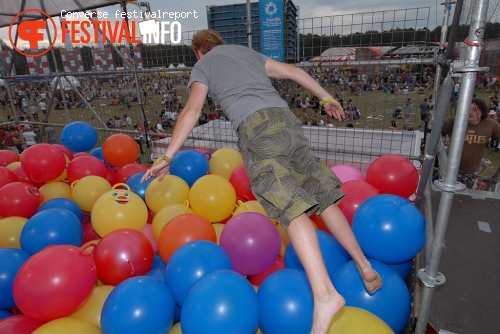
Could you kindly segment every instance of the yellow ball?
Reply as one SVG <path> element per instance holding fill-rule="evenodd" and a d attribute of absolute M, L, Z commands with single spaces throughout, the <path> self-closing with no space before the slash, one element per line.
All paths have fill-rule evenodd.
<path fill-rule="evenodd" d="M 237 207 L 235 211 L 233 213 L 233 217 L 236 216 L 241 213 L 248 212 L 256 212 L 261 214 L 267 217 L 267 213 L 259 202 L 255 200 L 251 200 L 244 202 L 240 200 L 237 203 Z"/>
<path fill-rule="evenodd" d="M 111 185 L 107 179 L 99 176 L 92 175 L 90 176 L 86 176 L 72 183 L 72 199 L 79 205 L 82 210 L 87 212 L 91 212 L 94 205 L 98 198 L 102 196 L 105 193 L 111 190 Z"/>
<path fill-rule="evenodd" d="M 91 219 L 92 225 L 96 233 L 102 237 L 116 230 L 126 228 L 142 231 L 148 220 L 148 210 L 146 205 L 140 196 L 131 191 L 129 186 L 123 183 L 119 183 L 114 185 L 112 189 L 101 196 L 95 203 L 91 212 Z M 123 187 L 126 189 L 120 189 L 117 187 Z"/>
<path fill-rule="evenodd" d="M 236 202 L 236 193 L 231 183 L 225 178 L 219 175 L 214 175 L 210 174 L 199 178 L 192 186 L 189 195 L 189 202 L 191 207 L 195 213 L 205 218 L 210 222 L 220 222 L 227 218 L 234 210 Z"/>
<path fill-rule="evenodd" d="M 79 319 L 87 321 L 96 325 L 100 328 L 100 324 L 101 314 L 104 303 L 111 292 L 114 288 L 114 286 L 108 285 L 102 285 L 94 288 L 94 289 L 88 301 L 77 311 L 70 316 L 70 317 Z"/>
<path fill-rule="evenodd" d="M 72 199 L 72 191 L 71 186 L 63 182 L 58 181 L 56 182 L 50 182 L 46 183 L 39 188 L 40 193 L 43 195 L 43 203 L 44 203 L 51 199 L 56 198 L 63 198 Z"/>
<path fill-rule="evenodd" d="M 189 206 L 189 202 L 186 200 L 184 204 L 170 204 L 158 211 L 155 215 L 152 221 L 152 230 L 153 236 L 158 242 L 161 231 L 168 222 L 173 218 L 179 215 L 186 213 L 194 213 L 192 209 Z"/>
<path fill-rule="evenodd" d="M 160 210 L 170 204 L 182 204 L 187 200 L 188 200 L 190 189 L 187 183 L 179 177 L 174 175 L 166 175 L 164 179 L 160 182 L 157 178 L 150 182 L 146 189 L 145 198 L 146 203 L 150 210 L 157 214 Z"/>
<path fill-rule="evenodd" d="M 10 170 L 14 170 L 16 168 L 21 166 L 21 162 L 19 161 L 15 162 L 13 162 L 7 165 L 6 167 L 10 169 Z"/>
<path fill-rule="evenodd" d="M 83 334 L 103 334 L 100 328 L 94 324 L 90 322 L 81 319 L 69 317 L 59 318 L 60 319 L 53 320 L 37 328 L 32 334 L 49 334 L 60 333 Z"/>
<path fill-rule="evenodd" d="M 68 182 L 67 173 L 67 168 L 71 160 L 70 159 L 65 153 L 64 156 L 66 160 L 66 166 L 65 168 L 58 177 L 52 180 L 51 180 L 47 182 L 64 181 Z"/>
<path fill-rule="evenodd" d="M 212 226 L 214 227 L 216 234 L 217 238 L 217 242 L 219 245 L 220 240 L 220 236 L 225 226 L 225 224 L 219 223 L 213 223 Z"/>
<path fill-rule="evenodd" d="M 178 323 L 177 323 L 173 325 L 168 333 L 169 334 L 182 334 L 181 325 L 179 321 Z"/>
<path fill-rule="evenodd" d="M 21 249 L 20 242 L 20 235 L 24 226 L 28 219 L 23 217 L 12 216 L 0 219 L 0 248 L 16 248 Z"/>
<path fill-rule="evenodd" d="M 221 148 L 214 152 L 211 157 L 209 161 L 209 173 L 222 176 L 228 180 L 230 179 L 231 175 L 235 168 L 243 164 L 243 160 L 242 156 L 240 152 L 234 149 L 230 148 Z"/>
<path fill-rule="evenodd" d="M 370 312 L 360 308 L 346 306 L 336 314 L 331 323 L 327 334 L 364 334 L 368 333 L 373 334 L 395 334 L 392 330 L 385 322 L 375 315 Z"/>

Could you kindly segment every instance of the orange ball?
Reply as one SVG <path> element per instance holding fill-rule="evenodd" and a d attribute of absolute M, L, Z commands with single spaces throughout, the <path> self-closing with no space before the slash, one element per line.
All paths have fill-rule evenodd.
<path fill-rule="evenodd" d="M 114 134 L 107 138 L 104 142 L 102 146 L 102 154 L 104 158 L 107 162 L 113 166 L 118 167 L 122 167 L 128 164 L 134 163 L 137 159 L 139 154 L 139 148 L 137 144 L 134 139 L 127 135 L 123 134 Z"/>
<path fill-rule="evenodd" d="M 183 245 L 189 242 L 197 240 L 207 240 L 215 243 L 217 242 L 217 238 L 215 230 L 211 223 L 200 215 L 189 213 L 176 216 L 169 221 L 161 231 L 158 242 L 158 254 L 166 264 L 174 252 Z"/>

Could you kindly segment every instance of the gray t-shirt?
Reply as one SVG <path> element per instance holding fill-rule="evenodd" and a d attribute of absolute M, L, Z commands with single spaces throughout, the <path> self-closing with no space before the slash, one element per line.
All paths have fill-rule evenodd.
<path fill-rule="evenodd" d="M 231 122 L 233 127 L 237 131 L 239 124 L 250 115 L 263 108 L 280 107 L 288 107 L 287 103 L 279 96 L 266 73 L 265 68 L 267 57 L 247 47 L 235 45 L 223 45 L 215 47 L 196 63 L 191 72 L 190 80 L 188 84 L 188 92 L 194 82 L 200 82 L 208 87 L 210 96 L 220 105 L 223 111 Z"/>

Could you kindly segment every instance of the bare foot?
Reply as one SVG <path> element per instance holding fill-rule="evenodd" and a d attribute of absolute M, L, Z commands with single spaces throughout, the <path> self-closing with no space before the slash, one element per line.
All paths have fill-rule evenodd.
<path fill-rule="evenodd" d="M 360 268 L 357 264 L 357 267 L 360 273 L 363 280 L 363 282 L 367 291 L 371 294 L 375 293 L 378 290 L 382 287 L 382 280 L 378 273 L 370 266 L 366 266 L 362 268 Z"/>
<path fill-rule="evenodd" d="M 336 292 L 329 295 L 316 298 L 314 303 L 313 324 L 310 334 L 326 334 L 329 328 L 331 322 L 336 313 L 340 311 L 345 305 L 345 301 L 343 297 Z"/>

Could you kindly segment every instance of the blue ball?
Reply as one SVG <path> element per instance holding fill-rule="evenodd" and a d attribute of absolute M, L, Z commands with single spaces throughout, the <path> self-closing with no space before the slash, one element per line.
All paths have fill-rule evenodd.
<path fill-rule="evenodd" d="M 100 323 L 103 333 L 111 334 L 154 333 L 167 333 L 173 324 L 175 312 L 175 304 L 171 292 L 165 284 L 154 278 L 145 276 L 136 276 L 128 279 L 122 282 L 115 287 L 107 298 L 103 306 Z"/>
<path fill-rule="evenodd" d="M 129 189 L 143 199 L 144 203 L 145 201 L 145 196 L 146 190 L 148 186 L 154 179 L 155 178 L 151 178 L 146 181 L 142 183 L 141 179 L 145 172 L 139 172 L 132 175 L 127 179 L 125 183 L 131 188 Z"/>
<path fill-rule="evenodd" d="M 21 248 L 25 251 L 32 255 L 46 247 L 52 245 L 72 245 L 78 247 L 81 245 L 83 238 L 83 228 L 80 221 L 77 216 L 70 211 L 65 209 L 49 209 L 38 212 L 29 218 L 21 232 L 20 239 Z"/>
<path fill-rule="evenodd" d="M 411 305 L 411 298 L 407 287 L 402 277 L 384 263 L 374 260 L 369 260 L 373 268 L 377 271 L 383 281 L 381 289 L 370 295 L 365 288 L 360 274 L 354 262 L 350 261 L 339 268 L 332 279 L 333 284 L 337 290 L 346 300 L 346 305 L 361 308 L 370 312 L 382 319 L 396 333 L 400 333 L 405 327 L 410 317 Z"/>
<path fill-rule="evenodd" d="M 209 163 L 204 154 L 195 150 L 185 150 L 176 154 L 176 155 L 171 163 L 170 170 L 169 170 L 171 175 L 175 175 L 179 177 L 185 181 L 190 187 L 201 177 L 207 174 L 209 170 Z"/>
<path fill-rule="evenodd" d="M 158 268 L 162 268 L 164 270 L 166 265 L 162 258 L 156 253 L 154 255 L 153 262 L 151 270 Z"/>
<path fill-rule="evenodd" d="M 413 262 L 413 259 L 410 260 L 399 264 L 388 264 L 388 266 L 401 276 L 404 280 L 407 277 L 411 270 Z"/>
<path fill-rule="evenodd" d="M 64 127 L 62 131 L 60 140 L 63 145 L 69 149 L 74 152 L 84 152 L 92 149 L 96 144 L 98 140 L 98 135 L 96 129 L 91 125 L 85 122 L 77 121 L 68 124 Z"/>
<path fill-rule="evenodd" d="M 304 271 L 296 269 L 283 269 L 273 273 L 264 280 L 260 286 L 258 292 L 259 307 L 260 311 L 259 326 L 263 333 L 283 334 L 294 333 L 309 333 L 312 327 L 313 307 L 313 298 L 311 289 L 306 275 Z"/>
<path fill-rule="evenodd" d="M 372 197 L 361 204 L 354 215 L 352 225 L 352 229 L 356 237 L 361 248 L 367 257 L 389 264 L 399 264 L 408 261 L 418 254 L 425 242 L 425 224 L 424 219 L 418 208 L 409 201 L 399 196 L 387 194 Z"/>
<path fill-rule="evenodd" d="M 74 201 L 70 199 L 66 198 L 52 198 L 44 203 L 39 207 L 38 212 L 49 209 L 64 209 L 68 210 L 77 216 L 81 223 L 84 217 L 83 212 L 79 205 Z"/>
<path fill-rule="evenodd" d="M 229 256 L 223 248 L 217 244 L 206 240 L 199 240 L 190 242 L 180 247 L 173 253 L 166 266 L 166 282 L 172 292 L 177 305 L 181 307 L 189 291 L 198 280 L 207 274 L 217 270 L 226 269 L 233 269 L 231 261 Z"/>
<path fill-rule="evenodd" d="M 107 167 L 111 168 L 114 166 L 112 166 L 107 162 L 103 156 L 102 149 L 102 147 L 93 148 L 91 152 L 90 150 L 90 155 L 95 157 L 102 161 Z"/>
<path fill-rule="evenodd" d="M 20 268 L 31 255 L 21 249 L 13 248 L 0 248 L 0 309 L 9 309 L 16 306 L 13 296 L 13 291 L 12 291 L 14 280 Z"/>
<path fill-rule="evenodd" d="M 316 230 L 319 243 L 324 262 L 330 277 L 331 278 L 339 267 L 351 259 L 348 253 L 332 235 L 326 232 L 320 230 Z M 290 268 L 304 270 L 304 269 L 291 243 L 287 246 L 284 257 L 285 268 Z"/>
<path fill-rule="evenodd" d="M 13 315 L 12 313 L 2 309 L 0 309 L 0 320 L 7 318 Z"/>
<path fill-rule="evenodd" d="M 257 328 L 259 317 L 259 309 L 257 295 L 253 287 L 245 277 L 238 273 L 232 270 L 218 270 L 204 276 L 193 286 L 185 300 L 181 309 L 181 328 L 183 334 L 216 333 L 229 333 L 254 334 Z"/>
<path fill-rule="evenodd" d="M 166 283 L 165 272 L 165 268 L 155 268 L 153 269 L 152 269 L 148 272 L 144 275 L 146 276 L 151 277 L 158 279 L 161 282 Z"/>

